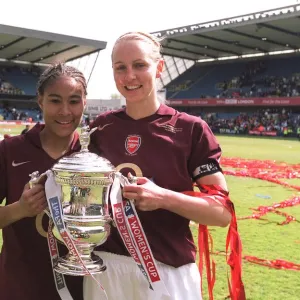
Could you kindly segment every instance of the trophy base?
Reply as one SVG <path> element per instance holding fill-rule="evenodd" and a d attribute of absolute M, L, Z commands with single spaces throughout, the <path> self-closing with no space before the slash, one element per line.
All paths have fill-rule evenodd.
<path fill-rule="evenodd" d="M 106 270 L 106 266 L 104 264 L 102 259 L 98 256 L 93 254 L 89 259 L 83 259 L 83 262 L 85 266 L 85 268 L 80 264 L 82 263 L 72 260 L 70 260 L 68 256 L 62 257 L 59 258 L 56 266 L 54 266 L 54 270 L 61 274 L 75 276 L 86 276 L 90 274 L 86 271 L 87 268 L 91 275 L 92 274 L 99 274 L 105 271 Z"/>

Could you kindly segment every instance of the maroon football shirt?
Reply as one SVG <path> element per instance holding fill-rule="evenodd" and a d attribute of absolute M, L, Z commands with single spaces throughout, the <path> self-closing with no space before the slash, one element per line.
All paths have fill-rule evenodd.
<path fill-rule="evenodd" d="M 221 171 L 218 161 L 221 155 L 221 149 L 210 129 L 206 123 L 198 117 L 179 112 L 165 105 L 161 105 L 157 112 L 153 115 L 137 120 L 130 118 L 124 110 L 104 114 L 99 116 L 91 126 L 99 128 L 92 136 L 90 149 L 110 160 L 126 177 L 129 171 L 136 175 L 146 177 L 154 181 L 159 186 L 179 192 L 193 190 L 193 181 L 203 176 Z M 195 246 L 189 226 L 189 220 L 170 211 L 160 209 L 146 212 L 137 211 L 154 256 L 157 260 L 172 266 L 178 267 L 195 261 Z M 123 255 L 129 255 L 116 229 L 112 227 L 112 233 L 106 243 L 96 249 Z"/>
<path fill-rule="evenodd" d="M 16 222 L 8 226 L 3 229 L 3 247 L 0 256 L 0 300 L 60 300 L 54 282 L 52 269 L 47 240 L 43 235 L 47 231 L 48 225 L 48 219 L 45 214 L 43 218 L 38 217 L 26 218 Z M 42 148 L 39 135 L 43 125 L 38 124 L 25 134 L 7 139 L 0 142 L 0 203 L 6 198 L 6 205 L 18 201 L 22 193 L 24 186 L 30 179 L 29 174 L 35 171 L 42 173 L 51 168 L 56 162 Z M 82 277 L 77 277 L 65 276 L 66 282 L 74 300 L 83 300 L 82 283 Z M 80 149 L 80 145 L 78 139 L 78 135 L 74 139 L 71 150 L 67 155 Z M 59 245 L 61 255 L 66 254 L 67 250 L 63 245 Z"/>

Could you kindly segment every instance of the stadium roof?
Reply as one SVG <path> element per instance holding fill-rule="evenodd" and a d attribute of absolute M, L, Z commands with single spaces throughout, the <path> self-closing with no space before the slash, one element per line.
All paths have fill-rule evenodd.
<path fill-rule="evenodd" d="M 275 54 L 279 51 L 284 53 L 295 52 L 299 52 L 300 46 L 300 5 L 291 5 L 285 7 L 264 11 L 208 22 L 175 28 L 152 33 L 159 38 L 163 38 L 162 44 L 163 48 L 163 55 L 198 61 L 222 60 L 228 58 L 239 58 L 262 55 Z"/>
<path fill-rule="evenodd" d="M 13 61 L 46 64 L 50 64 L 57 61 L 63 61 L 67 62 L 99 51 L 106 48 L 106 42 L 53 33 L 21 28 L 0 24 L 0 58 L 5 61 Z"/>

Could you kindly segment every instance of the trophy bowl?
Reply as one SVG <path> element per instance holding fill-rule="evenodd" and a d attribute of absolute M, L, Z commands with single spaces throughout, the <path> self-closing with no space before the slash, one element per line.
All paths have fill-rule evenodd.
<path fill-rule="evenodd" d="M 109 190 L 113 181 L 113 176 L 116 171 L 114 166 L 106 159 L 88 151 L 89 136 L 92 132 L 88 132 L 86 128 L 82 128 L 82 132 L 80 136 L 81 150 L 59 160 L 51 169 L 55 182 L 59 186 L 61 196 L 59 200 L 63 214 L 63 221 L 79 253 L 80 259 L 69 252 L 66 256 L 58 258 L 54 270 L 62 274 L 78 276 L 88 275 L 87 269 L 92 274 L 100 273 L 106 270 L 103 260 L 92 252 L 95 247 L 104 243 L 107 239 L 110 233 L 110 228 L 112 220 L 109 214 L 108 205 Z M 64 243 L 56 226 L 53 226 L 52 232 L 54 236 L 59 242 Z"/>

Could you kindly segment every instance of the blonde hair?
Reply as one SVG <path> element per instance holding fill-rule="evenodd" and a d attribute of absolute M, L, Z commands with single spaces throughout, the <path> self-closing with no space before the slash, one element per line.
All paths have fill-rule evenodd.
<path fill-rule="evenodd" d="M 152 55 L 151 55 L 156 62 L 162 58 L 161 51 L 161 44 L 159 39 L 158 39 L 154 36 L 148 33 L 142 32 L 127 32 L 119 37 L 116 41 L 113 48 L 112 53 L 112 55 L 117 44 L 124 40 L 139 40 L 143 41 L 152 45 Z"/>

